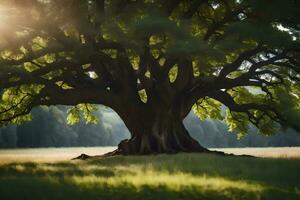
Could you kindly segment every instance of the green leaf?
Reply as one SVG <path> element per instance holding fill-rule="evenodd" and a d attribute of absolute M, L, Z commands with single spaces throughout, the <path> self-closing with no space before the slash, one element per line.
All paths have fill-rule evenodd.
<path fill-rule="evenodd" d="M 146 104 L 148 99 L 147 98 L 147 94 L 145 89 L 141 89 L 143 90 L 139 90 L 138 93 L 140 98 L 142 102 Z"/>
<path fill-rule="evenodd" d="M 221 112 L 222 104 L 219 102 L 213 99 L 208 98 L 204 98 L 199 100 L 194 104 L 192 109 L 199 119 L 203 120 L 208 118 L 213 119 L 223 120 L 224 118 L 224 117 Z"/>
<path fill-rule="evenodd" d="M 225 121 L 228 126 L 229 131 L 237 133 L 239 138 L 240 138 L 246 135 L 248 131 L 249 126 L 249 122 L 247 114 L 243 113 L 236 112 L 232 112 L 228 109 L 227 108 Z"/>
<path fill-rule="evenodd" d="M 169 71 L 168 75 L 169 77 L 169 81 L 172 83 L 174 83 L 177 77 L 178 73 L 178 65 L 174 65 Z"/>
<path fill-rule="evenodd" d="M 68 124 L 72 125 L 76 124 L 80 122 L 80 112 L 78 108 L 76 107 L 71 108 L 68 112 L 67 119 L 66 119 Z"/>

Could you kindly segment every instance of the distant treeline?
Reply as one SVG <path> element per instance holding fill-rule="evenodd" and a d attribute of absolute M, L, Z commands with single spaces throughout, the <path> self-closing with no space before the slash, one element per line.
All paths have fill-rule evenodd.
<path fill-rule="evenodd" d="M 250 127 L 248 133 L 244 138 L 238 139 L 237 134 L 228 131 L 227 125 L 219 121 L 206 120 L 206 121 L 199 122 L 199 119 L 194 115 L 190 114 L 185 120 L 185 125 L 188 130 L 193 137 L 197 139 L 200 143 L 206 147 L 212 147 L 210 148 L 219 147 L 273 147 L 296 146 L 300 146 L 300 134 L 293 130 L 289 129 L 283 132 L 278 133 L 274 135 L 270 136 L 263 135 L 258 133 L 258 130 L 253 127 L 254 126 Z"/>
<path fill-rule="evenodd" d="M 99 120 L 98 124 L 87 124 L 83 122 L 71 126 L 66 123 L 67 112 L 68 108 L 63 106 L 58 106 L 56 107 L 53 106 L 49 107 L 42 107 L 34 109 L 32 113 L 33 119 L 31 122 L 18 126 L 14 125 L 0 129 L 0 147 L 4 148 L 23 147 L 55 147 L 86 146 L 113 146 L 118 144 L 123 139 L 129 137 L 128 131 L 123 123 L 122 124 L 117 115 L 107 108 L 101 107 L 101 111 L 97 112 L 96 114 Z"/>
<path fill-rule="evenodd" d="M 121 140 L 129 137 L 129 133 L 125 126 L 116 113 L 102 106 L 96 114 L 100 120 L 97 125 L 81 123 L 71 126 L 66 123 L 67 107 L 61 106 L 53 107 L 41 107 L 33 110 L 33 121 L 19 126 L 13 125 L 6 127 L 0 129 L 0 148 L 33 147 L 57 147 L 80 146 L 116 146 Z M 193 137 L 197 139 L 203 146 L 210 147 L 255 147 L 259 146 L 263 147 L 270 146 L 300 146 L 300 135 L 292 130 L 288 130 L 284 133 L 280 133 L 273 136 L 265 136 L 258 134 L 256 129 L 252 127 L 249 130 L 249 134 L 238 141 L 236 134 L 228 132 L 227 126 L 223 123 L 219 121 L 210 121 L 212 120 L 200 121 L 195 115 L 191 114 L 185 120 L 185 125 Z"/>

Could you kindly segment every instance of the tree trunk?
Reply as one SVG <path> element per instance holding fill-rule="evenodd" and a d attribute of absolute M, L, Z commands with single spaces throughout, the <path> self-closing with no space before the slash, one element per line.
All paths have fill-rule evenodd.
<path fill-rule="evenodd" d="M 174 109 L 166 110 L 162 108 L 154 108 L 140 111 L 135 108 L 128 112 L 124 112 L 121 117 L 129 130 L 131 134 L 131 138 L 121 141 L 116 152 L 122 154 L 128 155 L 129 154 L 146 154 L 165 153 L 188 152 L 204 152 L 209 151 L 201 146 L 196 140 L 191 137 L 186 129 L 183 124 L 183 120 L 180 116 L 178 110 Z"/>

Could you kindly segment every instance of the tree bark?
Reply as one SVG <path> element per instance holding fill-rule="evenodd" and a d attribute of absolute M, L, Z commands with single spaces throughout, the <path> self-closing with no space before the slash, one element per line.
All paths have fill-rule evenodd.
<path fill-rule="evenodd" d="M 180 116 L 179 109 L 165 109 L 161 107 L 154 107 L 141 110 L 135 108 L 128 112 L 128 110 L 120 115 L 131 134 L 131 138 L 121 141 L 118 148 L 115 152 L 119 154 L 129 155 L 130 154 L 145 154 L 166 153 L 189 152 L 207 152 L 208 150 L 200 145 L 196 140 L 191 137 L 186 129 L 183 124 L 183 120 Z"/>

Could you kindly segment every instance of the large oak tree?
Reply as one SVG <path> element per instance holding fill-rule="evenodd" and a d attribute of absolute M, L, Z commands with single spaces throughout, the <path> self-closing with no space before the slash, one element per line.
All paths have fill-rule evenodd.
<path fill-rule="evenodd" d="M 291 127 L 299 130 L 300 92 L 300 45 L 299 40 L 300 20 L 300 2 L 295 0 L 145 0 L 11 0 L 2 2 L 0 10 L 0 86 L 2 98 L 0 104 L 0 124 L 21 123 L 30 119 L 30 111 L 35 107 L 41 105 L 65 105 L 74 106 L 69 112 L 68 123 L 76 123 L 81 117 L 90 122 L 96 122 L 95 118 L 92 114 L 96 104 L 102 104 L 115 110 L 123 120 L 131 133 L 131 138 L 120 143 L 118 150 L 114 153 L 134 154 L 205 151 L 187 132 L 182 121 L 192 109 L 201 119 L 212 118 L 226 121 L 230 130 L 242 135 L 246 133 L 250 123 L 254 124 L 263 134 L 271 134 L 275 129 Z"/>

